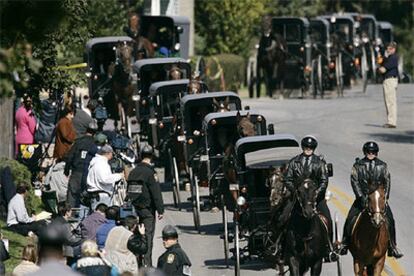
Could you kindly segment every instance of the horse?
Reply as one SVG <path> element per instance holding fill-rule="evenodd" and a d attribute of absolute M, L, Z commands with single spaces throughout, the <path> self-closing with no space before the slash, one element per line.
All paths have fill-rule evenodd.
<path fill-rule="evenodd" d="M 279 87 L 283 94 L 283 85 L 285 62 L 287 54 L 287 46 L 286 42 L 283 37 L 278 34 L 273 34 L 269 32 L 262 35 L 260 39 L 257 57 L 256 69 L 257 71 L 256 85 L 257 95 L 260 95 L 262 76 L 261 78 L 262 70 L 266 89 L 267 96 L 272 97 L 273 95 L 273 90 Z"/>
<path fill-rule="evenodd" d="M 130 103 L 132 100 L 133 89 L 132 80 L 133 74 L 132 70 L 133 58 L 133 49 L 131 45 L 125 42 L 119 42 L 116 47 L 116 62 L 110 65 L 108 69 L 110 75 L 112 75 L 112 87 L 118 112 L 118 115 L 121 122 L 121 128 L 123 128 L 126 121 L 128 115 L 132 114 L 132 106 Z M 117 120 L 115 120 L 115 125 L 117 128 Z"/>
<path fill-rule="evenodd" d="M 316 197 L 318 190 L 316 183 L 309 178 L 301 180 L 296 192 L 293 196 L 294 201 L 284 241 L 284 258 L 289 267 L 290 275 L 303 275 L 310 269 L 311 275 L 321 275 L 323 259 L 327 252 L 326 243 L 326 238 L 328 230 L 323 218 L 321 218 L 316 209 L 317 204 Z"/>
<path fill-rule="evenodd" d="M 230 106 L 229 97 L 226 97 L 224 101 L 217 101 L 217 99 L 215 98 L 213 98 L 213 102 L 214 112 L 227 112 L 231 110 Z"/>
<path fill-rule="evenodd" d="M 369 194 L 368 199 L 368 204 L 359 216 L 355 224 L 352 232 L 351 241 L 349 248 L 354 260 L 354 269 L 355 275 L 370 275 L 379 276 L 383 270 L 386 257 L 386 253 L 388 248 L 389 238 L 386 219 L 386 207 L 387 203 L 384 185 L 378 185 L 377 189 Z"/>

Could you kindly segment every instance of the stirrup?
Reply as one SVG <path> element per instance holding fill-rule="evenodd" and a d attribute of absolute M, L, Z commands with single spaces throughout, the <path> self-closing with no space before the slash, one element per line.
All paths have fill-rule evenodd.
<path fill-rule="evenodd" d="M 399 248 L 394 247 L 390 247 L 389 249 L 388 247 L 388 257 L 393 257 L 397 259 L 398 259 L 404 256 L 398 249 Z"/>

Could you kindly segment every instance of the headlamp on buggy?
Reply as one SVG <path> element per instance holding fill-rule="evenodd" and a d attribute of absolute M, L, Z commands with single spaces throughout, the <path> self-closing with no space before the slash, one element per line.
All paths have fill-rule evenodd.
<path fill-rule="evenodd" d="M 240 206 L 240 207 L 245 205 L 246 204 L 246 200 L 243 196 L 239 196 L 237 199 L 237 205 Z"/>

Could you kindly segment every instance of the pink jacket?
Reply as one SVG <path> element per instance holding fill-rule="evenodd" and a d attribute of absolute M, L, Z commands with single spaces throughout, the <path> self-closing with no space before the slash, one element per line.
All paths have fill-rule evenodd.
<path fill-rule="evenodd" d="M 16 146 L 20 144 L 33 144 L 34 142 L 34 137 L 36 126 L 36 119 L 32 110 L 28 110 L 23 106 L 22 106 L 17 109 L 15 116 L 16 130 Z"/>

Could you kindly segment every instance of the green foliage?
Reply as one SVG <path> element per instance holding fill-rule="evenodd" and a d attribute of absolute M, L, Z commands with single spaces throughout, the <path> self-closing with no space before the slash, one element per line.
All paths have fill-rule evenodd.
<path fill-rule="evenodd" d="M 15 160 L 6 158 L 0 158 L 0 170 L 6 167 L 9 167 L 11 171 L 13 179 L 15 185 L 22 184 L 26 184 L 29 188 L 29 193 L 28 197 L 26 201 L 26 207 L 29 214 L 34 214 L 42 210 L 42 205 L 41 201 L 38 197 L 34 195 L 34 190 L 31 184 L 31 174 L 27 167 Z"/>
<path fill-rule="evenodd" d="M 269 1 L 265 0 L 234 0 L 212 1 L 196 0 L 195 3 L 196 32 L 205 39 L 205 43 L 209 46 L 200 54 L 211 55 L 222 53 L 230 53 L 240 55 L 247 57 L 249 53 L 248 45 L 254 34 L 253 26 L 257 25 L 260 22 L 261 16 L 265 14 L 265 4 Z"/>

